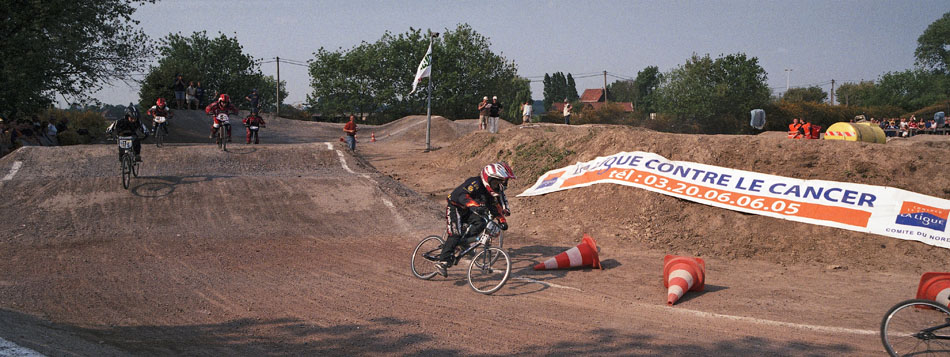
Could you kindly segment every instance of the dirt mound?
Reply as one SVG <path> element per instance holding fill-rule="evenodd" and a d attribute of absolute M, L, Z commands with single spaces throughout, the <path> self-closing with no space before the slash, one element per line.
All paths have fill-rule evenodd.
<path fill-rule="evenodd" d="M 741 136 L 668 134 L 628 127 L 543 125 L 535 127 L 504 131 L 497 135 L 472 133 L 415 165 L 431 176 L 411 186 L 427 187 L 431 197 L 440 197 L 458 180 L 458 171 L 474 173 L 486 162 L 506 159 L 519 174 L 509 191 L 518 193 L 534 183 L 539 175 L 549 170 L 623 151 L 643 151 L 656 153 L 667 158 L 803 179 L 818 179 L 895 187 L 947 199 L 950 195 L 950 178 L 945 174 L 950 158 L 943 147 L 947 141 L 936 144 L 900 145 L 814 140 L 792 140 L 774 135 Z M 515 214 L 511 219 L 537 241 L 567 244 L 584 231 L 607 237 L 601 244 L 610 247 L 633 249 L 644 247 L 677 253 L 733 259 L 746 258 L 784 263 L 833 264 L 871 269 L 924 270 L 943 266 L 950 256 L 950 250 L 936 248 L 922 243 L 741 213 L 690 202 L 638 189 L 605 184 L 541 196 L 511 199 Z"/>
<path fill-rule="evenodd" d="M 405 117 L 375 128 L 377 140 L 385 140 L 389 142 L 414 144 L 418 143 L 424 145 L 426 134 L 425 130 L 427 117 L 423 115 Z M 432 116 L 430 126 L 430 140 L 433 146 L 445 146 L 465 135 L 479 130 L 477 119 L 469 119 L 452 121 L 441 116 Z M 499 131 L 512 127 L 513 125 L 505 121 L 499 120 Z"/>

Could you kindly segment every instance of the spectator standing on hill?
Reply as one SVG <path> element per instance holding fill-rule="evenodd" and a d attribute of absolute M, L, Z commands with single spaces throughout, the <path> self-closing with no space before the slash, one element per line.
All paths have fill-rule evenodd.
<path fill-rule="evenodd" d="M 260 97 L 256 89 L 252 89 L 251 93 L 245 97 L 246 100 L 250 102 L 250 112 L 255 114 L 259 112 L 259 103 Z"/>
<path fill-rule="evenodd" d="M 494 134 L 498 132 L 498 123 L 500 116 L 500 112 L 503 106 L 498 100 L 497 96 L 493 96 L 488 120 L 489 126 L 489 132 Z"/>
<path fill-rule="evenodd" d="M 47 126 L 45 134 L 47 138 L 51 145 L 58 146 L 58 142 L 57 138 L 58 130 L 54 124 L 54 120 L 50 119 Z"/>
<path fill-rule="evenodd" d="M 531 118 L 533 110 L 532 102 L 529 98 L 524 104 L 522 110 L 522 114 L 523 120 L 522 125 L 526 125 L 526 124 L 530 123 Z"/>
<path fill-rule="evenodd" d="M 355 137 L 358 130 L 355 121 L 355 115 L 349 115 L 349 121 L 345 124 L 343 130 L 346 135 L 346 142 L 348 146 L 351 150 L 355 151 L 356 142 Z"/>
<path fill-rule="evenodd" d="M 198 105 L 196 88 L 194 86 L 194 82 L 189 82 L 189 84 L 185 91 L 186 99 L 186 106 L 188 110 L 193 108 L 196 110 L 198 109 Z"/>
<path fill-rule="evenodd" d="M 196 91 L 196 98 L 198 102 L 198 108 L 201 108 L 204 104 L 204 97 L 205 91 L 203 87 L 202 87 L 200 82 L 201 81 L 197 82 Z"/>
<path fill-rule="evenodd" d="M 564 102 L 563 113 L 564 122 L 565 126 L 570 124 L 570 119 L 571 115 L 572 105 L 569 103 L 567 98 L 565 98 Z"/>
<path fill-rule="evenodd" d="M 483 130 L 486 128 L 486 124 L 488 119 L 491 105 L 488 101 L 488 97 L 486 95 L 478 105 L 479 117 L 479 130 Z"/>
<path fill-rule="evenodd" d="M 176 101 L 176 109 L 181 109 L 185 98 L 185 84 L 182 75 L 178 74 L 172 87 L 175 95 Z"/>

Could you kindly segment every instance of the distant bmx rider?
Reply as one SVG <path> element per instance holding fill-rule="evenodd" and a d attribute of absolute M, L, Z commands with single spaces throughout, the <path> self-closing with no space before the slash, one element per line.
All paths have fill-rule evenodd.
<path fill-rule="evenodd" d="M 237 109 L 232 105 L 229 94 L 220 94 L 219 99 L 209 104 L 205 110 L 207 114 L 212 116 L 213 120 L 209 139 L 213 139 L 217 133 L 218 127 L 223 125 L 226 129 L 227 137 L 227 141 L 231 143 L 231 129 L 230 122 L 222 123 L 218 118 L 218 114 L 237 114 Z"/>
<path fill-rule="evenodd" d="M 135 161 L 140 162 L 142 161 L 140 154 L 141 150 L 141 138 L 136 134 L 140 129 L 145 137 L 149 132 L 146 126 L 138 120 L 131 111 L 126 111 L 124 118 L 118 120 L 107 129 L 107 133 L 114 133 L 118 136 L 128 136 L 133 137 L 132 149 L 135 157 Z M 121 160 L 122 152 L 119 148 L 119 159 Z"/>
<path fill-rule="evenodd" d="M 259 129 L 266 127 L 266 124 L 261 116 L 257 113 L 252 112 L 250 115 L 243 120 L 243 124 L 245 125 L 247 133 L 246 136 L 246 144 L 251 144 L 251 138 L 254 137 L 254 144 L 259 144 L 258 133 Z"/>
<path fill-rule="evenodd" d="M 148 115 L 152 116 L 153 131 L 157 132 L 160 128 L 164 131 L 167 136 L 168 132 L 166 120 L 174 115 L 166 104 L 166 100 L 163 98 L 158 98 L 156 101 L 156 105 L 152 106 L 147 112 L 147 116 Z M 159 116 L 165 119 L 163 120 L 158 120 Z"/>
<path fill-rule="evenodd" d="M 504 217 L 510 215 L 508 203 L 504 192 L 510 179 L 516 178 L 510 166 L 504 162 L 490 163 L 483 168 L 479 176 L 468 178 L 447 197 L 446 218 L 448 235 L 439 257 L 441 261 L 435 265 L 441 275 L 447 276 L 446 269 L 456 263 L 453 258 L 454 250 L 460 241 L 481 234 L 487 225 L 487 221 L 481 217 L 486 217 L 486 212 L 490 212 L 499 219 L 502 230 L 507 230 L 508 226 Z M 467 232 L 463 230 L 463 224 L 469 225 Z"/>

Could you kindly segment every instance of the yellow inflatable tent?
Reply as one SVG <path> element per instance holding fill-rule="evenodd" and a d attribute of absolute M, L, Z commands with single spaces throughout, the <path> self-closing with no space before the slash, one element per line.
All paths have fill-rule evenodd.
<path fill-rule="evenodd" d="M 884 131 L 878 127 L 867 122 L 859 123 L 838 122 L 830 126 L 825 133 L 824 140 L 834 140 L 857 141 L 876 143 L 886 143 Z"/>

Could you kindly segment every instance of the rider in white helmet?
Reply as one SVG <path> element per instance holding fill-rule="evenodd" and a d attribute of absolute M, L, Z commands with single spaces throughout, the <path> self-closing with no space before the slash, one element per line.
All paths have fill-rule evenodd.
<path fill-rule="evenodd" d="M 504 217 L 510 215 L 508 203 L 504 192 L 510 179 L 516 178 L 510 166 L 504 162 L 490 163 L 483 168 L 479 176 L 468 178 L 447 197 L 446 219 L 448 236 L 440 255 L 441 262 L 437 265 L 439 271 L 443 276 L 447 275 L 445 269 L 456 263 L 452 257 L 455 247 L 465 238 L 480 234 L 487 224 L 486 220 L 482 218 L 489 211 L 498 218 L 502 229 L 507 230 L 508 226 Z M 469 224 L 467 235 L 463 238 L 462 224 Z"/>

